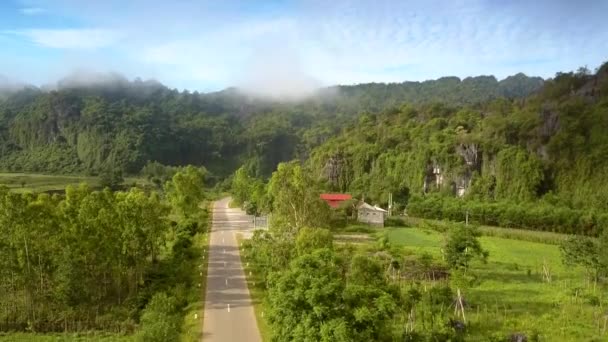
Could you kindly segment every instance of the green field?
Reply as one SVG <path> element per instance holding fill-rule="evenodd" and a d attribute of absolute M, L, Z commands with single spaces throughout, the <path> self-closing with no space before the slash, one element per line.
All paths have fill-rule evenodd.
<path fill-rule="evenodd" d="M 7 342 L 83 342 L 87 341 L 96 342 L 127 342 L 134 341 L 134 336 L 127 336 L 107 334 L 49 334 L 45 335 L 25 333 L 12 333 L 10 334 L 0 334 L 0 341 Z"/>
<path fill-rule="evenodd" d="M 559 247 L 555 245 L 486 236 L 482 236 L 480 240 L 484 249 L 488 250 L 490 254 L 486 265 L 479 261 L 474 263 L 471 272 L 477 278 L 473 285 L 463 291 L 469 306 L 467 310 L 472 330 L 479 332 L 471 337 L 475 340 L 483 340 L 491 331 L 503 335 L 521 331 L 529 333 L 538 332 L 544 341 L 607 341 L 608 336 L 605 332 L 605 315 L 608 297 L 606 290 L 586 280 L 583 269 L 566 267 L 562 264 Z M 441 247 L 443 243 L 443 234 L 435 231 L 416 228 L 386 228 L 390 242 L 403 248 L 410 253 L 419 254 L 426 252 L 441 260 Z M 551 276 L 551 282 L 544 280 L 544 268 L 548 269 Z"/>
<path fill-rule="evenodd" d="M 526 241 L 546 243 L 551 244 L 558 245 L 564 241 L 569 235 L 565 234 L 543 231 L 538 231 L 516 228 L 508 228 L 502 227 L 482 225 L 478 227 L 482 235 L 500 237 L 510 239 Z M 443 229 L 446 229 L 455 223 L 452 222 L 429 219 L 424 219 L 413 217 L 401 217 L 396 219 L 403 221 L 408 226 L 425 228 L 426 227 L 431 228 L 431 227 Z"/>
<path fill-rule="evenodd" d="M 36 192 L 60 191 L 64 190 L 67 185 L 77 185 L 81 183 L 86 183 L 95 188 L 100 186 L 99 178 L 91 176 L 61 175 L 49 175 L 25 173 L 0 173 L 0 186 L 5 186 L 14 191 L 19 192 L 25 192 L 29 191 Z M 124 184 L 129 185 L 135 184 L 140 185 L 148 184 L 148 182 L 140 178 L 128 177 L 124 179 Z"/>

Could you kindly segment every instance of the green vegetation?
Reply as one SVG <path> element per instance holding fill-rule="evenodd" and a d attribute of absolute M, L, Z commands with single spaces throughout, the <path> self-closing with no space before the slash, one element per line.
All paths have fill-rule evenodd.
<path fill-rule="evenodd" d="M 138 188 L 114 192 L 109 189 L 94 192 L 85 183 L 77 187 L 67 186 L 64 195 L 17 193 L 0 188 L 0 233 L 4 238 L 0 244 L 0 300 L 0 331 L 48 333 L 61 332 L 65 334 L 57 339 L 67 338 L 71 335 L 95 338 L 110 334 L 105 340 L 135 333 L 133 339 L 145 341 L 176 341 L 180 335 L 184 314 L 200 301 L 200 261 L 207 222 L 207 210 L 184 205 L 179 199 L 185 198 L 198 204 L 204 199 L 202 173 L 196 168 L 186 168 L 176 174 L 166 187 L 169 191 L 167 203 L 157 191 L 147 193 Z M 43 340 L 55 337 L 41 334 L 30 338 Z M 190 187 L 183 187 L 184 179 Z M 169 215 L 173 211 L 179 215 Z"/>
<path fill-rule="evenodd" d="M 603 245 L 604 233 L 599 238 L 582 238 L 554 233 L 490 227 L 479 227 L 469 224 L 409 218 L 390 221 L 400 223 L 400 228 L 375 229 L 358 225 L 334 228 L 337 237 L 351 234 L 366 237 L 350 245 L 348 238 L 336 244 L 330 231 L 317 227 L 330 226 L 335 215 L 344 215 L 343 209 L 336 209 L 320 223 L 308 223 L 297 227 L 288 219 L 276 220 L 269 231 L 256 231 L 251 239 L 244 242 L 243 259 L 248 265 L 250 287 L 256 299 L 257 311 L 263 310 L 265 315 L 260 324 L 267 324 L 273 341 L 304 340 L 311 335 L 314 340 L 433 341 L 508 341 L 523 335 L 530 341 L 558 341 L 603 340 L 607 336 L 603 326 L 603 313 L 608 302 L 605 273 L 597 271 L 605 255 Z M 277 210 L 276 214 L 283 217 L 300 216 L 316 207 L 318 198 L 305 193 L 319 193 L 324 185 L 305 173 L 298 163 L 281 164 L 268 183 L 283 184 L 287 189 L 279 199 L 284 203 L 293 203 L 290 210 Z M 268 208 L 276 208 L 276 197 L 268 195 L 272 186 L 267 186 Z M 295 206 L 295 199 L 304 199 Z M 244 191 L 244 202 L 249 199 Z"/>
<path fill-rule="evenodd" d="M 544 243 L 558 245 L 562 244 L 570 235 L 550 232 L 526 230 L 517 228 L 511 228 L 495 226 L 477 226 L 482 235 L 487 236 L 499 237 L 509 239 Z M 449 221 L 443 221 L 427 219 L 423 219 L 411 217 L 392 218 L 393 222 L 400 224 L 387 224 L 387 226 L 395 226 L 393 227 L 405 226 L 409 227 L 416 226 L 424 229 L 435 230 L 440 232 L 444 232 L 451 227 L 453 223 Z"/>
<path fill-rule="evenodd" d="M 257 175 L 269 176 L 279 162 L 289 160 L 306 153 L 337 132 L 357 114 L 367 111 L 374 112 L 406 103 L 426 103 L 440 101 L 455 105 L 473 104 L 500 97 L 521 98 L 538 89 L 544 82 L 539 78 L 531 78 L 519 74 L 499 82 L 493 77 L 479 77 L 462 80 L 453 77 L 425 82 L 409 82 L 398 84 L 367 84 L 326 89 L 313 98 L 294 103 L 283 103 L 251 98 L 232 89 L 208 94 L 178 92 L 153 81 L 129 81 L 118 75 L 108 75 L 106 82 L 84 86 L 61 81 L 57 90 L 48 92 L 32 87 L 0 97 L 0 171 L 68 174 L 79 173 L 96 175 L 110 168 L 119 170 L 125 175 L 135 175 L 150 161 L 168 165 L 205 165 L 210 171 L 213 179 L 227 176 L 245 162 Z"/>
<path fill-rule="evenodd" d="M 203 335 L 203 329 L 204 307 L 206 290 L 207 270 L 208 266 L 209 234 L 197 234 L 192 238 L 193 242 L 192 247 L 194 252 L 193 257 L 193 261 L 196 267 L 192 267 L 191 270 L 197 283 L 196 287 L 192 286 L 188 304 L 183 310 L 183 321 L 179 330 L 181 333 L 178 341 L 187 342 L 199 341 Z M 206 223 L 208 228 L 212 218 L 210 214 Z M 211 213 L 208 207 L 208 212 Z"/>
<path fill-rule="evenodd" d="M 380 265 L 364 257 L 358 257 L 350 261 L 333 251 L 331 234 L 324 230 L 302 228 L 295 243 L 285 237 L 276 245 L 272 236 L 258 232 L 252 240 L 246 242 L 245 249 L 246 260 L 251 260 L 255 265 L 254 269 L 262 281 L 260 286 L 267 291 L 264 295 L 267 317 L 263 322 L 268 322 L 272 330 L 272 339 L 281 341 L 304 340 L 308 338 L 325 341 L 376 340 L 384 331 L 385 319 L 391 315 L 396 305 L 386 287 Z M 276 272 L 270 271 L 265 267 L 278 258 L 283 260 L 283 264 L 273 268 Z M 375 269 L 376 275 L 368 273 Z M 350 276 L 345 278 L 345 272 L 349 272 Z M 284 262 L 290 260 L 286 266 Z"/>
<path fill-rule="evenodd" d="M 583 72 L 559 74 L 535 94 L 522 101 L 493 100 L 473 106 L 455 106 L 443 104 L 404 105 L 400 107 L 364 114 L 338 134 L 312 150 L 306 164 L 311 173 L 326 183 L 326 189 L 347 192 L 382 205 L 387 205 L 389 192 L 393 194 L 396 211 L 407 208 L 409 214 L 420 217 L 464 221 L 467 211 L 473 223 L 597 236 L 608 223 L 606 214 L 608 190 L 603 179 L 608 166 L 600 151 L 607 150 L 608 140 L 599 132 L 608 129 L 608 95 L 598 90 L 608 88 L 608 69 L 605 64 L 594 76 Z"/>
<path fill-rule="evenodd" d="M 463 222 L 468 218 L 470 222 L 494 226 L 523 228 L 524 229 L 554 232 L 569 234 L 582 234 L 596 236 L 608 226 L 608 214 L 604 210 L 592 209 L 573 209 L 541 202 L 488 202 L 476 200 L 466 200 L 445 196 L 430 195 L 423 197 L 413 196 L 408 205 L 408 214 L 421 218 L 440 219 Z"/>
<path fill-rule="evenodd" d="M 4 334 L 0 333 L 0 341 L 13 342 L 86 342 L 90 341 L 101 342 L 130 342 L 135 340 L 132 336 L 125 336 L 113 334 L 93 333 L 85 334 L 47 334 L 23 333 L 16 333 Z"/>
<path fill-rule="evenodd" d="M 233 90 L 204 95 L 170 90 L 154 82 L 116 80 L 111 84 L 87 87 L 62 86 L 56 91 L 25 90 L 0 99 L 0 170 L 88 176 L 0 175 L 11 187 L 0 190 L 0 262 L 0 329 L 24 338 L 49 339 L 56 333 L 106 336 L 144 341 L 198 340 L 195 314 L 201 312 L 200 258 L 205 252 L 207 211 L 198 207 L 206 196 L 205 182 L 220 191 L 231 187 L 236 203 L 252 214 L 271 213 L 270 231 L 258 231 L 243 245 L 243 257 L 252 273 L 249 280 L 263 334 L 275 341 L 414 341 L 515 340 L 524 334 L 528 340 L 571 341 L 606 339 L 608 213 L 607 163 L 608 139 L 608 63 L 592 75 L 585 71 L 560 74 L 548 82 L 519 75 L 500 82 L 492 77 L 339 87 L 300 102 L 284 103 L 250 99 Z M 333 211 L 318 197 L 321 192 L 343 191 L 383 206 L 393 194 L 395 214 L 405 210 L 409 215 L 434 220 L 405 221 L 404 228 L 388 228 L 385 232 L 348 224 L 354 213 L 354 200 Z M 143 176 L 152 187 L 124 189 L 124 176 Z M 353 233 L 374 238 L 336 243 L 334 233 Z M 37 193 L 83 180 L 92 186 L 68 186 L 64 194 Z M 479 227 L 475 224 L 513 228 Z"/>
<path fill-rule="evenodd" d="M 606 289 L 602 286 L 588 281 L 584 270 L 563 264 L 559 246 L 485 236 L 479 238 L 480 244 L 489 254 L 486 264 L 479 262 L 473 262 L 470 272 L 475 273 L 475 278 L 464 294 L 469 305 L 466 310 L 472 326 L 476 331 L 471 338 L 475 341 L 483 336 L 491 336 L 492 331 L 501 332 L 503 336 L 516 331 L 528 332 L 528 338 L 533 334 L 538 334 L 542 341 L 568 341 L 591 340 L 602 340 L 606 337 L 601 328 L 603 323 L 598 315 L 608 300 Z M 406 256 L 412 254 L 418 256 L 429 254 L 435 259 L 441 258 L 445 235 L 436 231 L 416 228 L 388 228 L 388 235 L 391 242 L 403 249 Z"/>
<path fill-rule="evenodd" d="M 271 206 L 273 215 L 271 225 L 277 229 L 296 231 L 303 227 L 323 227 L 327 224 L 329 216 L 329 210 L 327 206 L 319 197 L 319 191 L 311 184 L 312 180 L 297 162 L 283 163 L 278 165 L 277 170 L 273 174 L 268 184 L 268 196 Z"/>
<path fill-rule="evenodd" d="M 237 234 L 237 241 L 240 247 L 240 254 L 241 262 L 243 266 L 252 303 L 254 307 L 254 311 L 258 327 L 263 342 L 264 341 L 271 341 L 272 333 L 267 321 L 267 315 L 263 314 L 269 311 L 268 310 L 265 305 L 265 285 L 262 278 L 260 278 L 261 270 L 253 261 L 251 257 L 248 253 L 250 249 L 249 243 L 244 240 L 241 234 Z"/>
<path fill-rule="evenodd" d="M 82 183 L 86 183 L 93 189 L 102 187 L 99 177 L 87 176 L 71 176 L 67 175 L 63 176 L 22 173 L 0 173 L 0 186 L 5 186 L 15 192 L 32 192 L 37 193 L 41 192 L 62 193 L 68 185 L 77 186 Z M 149 183 L 139 178 L 129 177 L 124 180 L 124 184 L 132 185 L 140 187 L 146 187 Z"/>

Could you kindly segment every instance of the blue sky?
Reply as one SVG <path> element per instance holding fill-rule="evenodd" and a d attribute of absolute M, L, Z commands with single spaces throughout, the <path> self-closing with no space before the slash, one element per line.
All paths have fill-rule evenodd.
<path fill-rule="evenodd" d="M 499 79 L 518 72 L 550 78 L 558 71 L 569 71 L 585 65 L 593 69 L 608 59 L 608 1 L 431 1 L 244 1 L 66 0 L 2 0 L 0 6 L 0 73 L 14 79 L 41 85 L 52 82 L 74 71 L 120 72 L 128 77 L 154 78 L 171 87 L 203 91 L 219 90 L 229 86 L 240 86 L 272 92 L 290 91 L 299 92 L 321 85 L 432 79 L 450 75 L 462 77 L 493 74 Z"/>

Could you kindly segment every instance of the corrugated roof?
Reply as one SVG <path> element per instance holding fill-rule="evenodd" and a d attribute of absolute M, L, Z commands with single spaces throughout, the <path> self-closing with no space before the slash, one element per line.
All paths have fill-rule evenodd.
<path fill-rule="evenodd" d="M 363 202 L 361 202 L 357 208 L 360 209 L 365 209 L 370 210 L 383 212 L 387 212 L 387 211 L 377 206 L 373 206 L 367 203 Z"/>
<path fill-rule="evenodd" d="M 320 198 L 327 201 L 341 201 L 348 200 L 352 199 L 352 196 L 348 194 L 333 194 L 325 193 L 327 194 L 322 194 L 321 193 Z"/>

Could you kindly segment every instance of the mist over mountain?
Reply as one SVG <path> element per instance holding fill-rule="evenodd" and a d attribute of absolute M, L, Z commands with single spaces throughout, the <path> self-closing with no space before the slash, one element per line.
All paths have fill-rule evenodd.
<path fill-rule="evenodd" d="M 28 87 L 28 85 L 22 82 L 11 79 L 4 75 L 0 74 L 0 95 L 9 93 L 13 93 L 22 89 L 26 87 Z"/>
<path fill-rule="evenodd" d="M 465 78 L 448 77 L 421 82 L 377 83 L 319 88 L 302 97 L 272 97 L 239 88 L 229 88 L 218 92 L 202 93 L 171 89 L 154 80 L 128 79 L 120 74 L 77 71 L 60 80 L 54 85 L 13 92 L 0 101 L 0 168 L 12 171 L 86 173 L 94 174 L 111 165 L 129 174 L 137 173 L 149 160 L 171 165 L 193 164 L 207 166 L 218 178 L 227 175 L 237 165 L 249 160 L 256 164 L 260 174 L 269 174 L 278 162 L 295 158 L 305 158 L 311 150 L 355 120 L 360 113 L 378 112 L 406 105 L 421 105 L 439 103 L 449 106 L 476 106 L 498 98 L 519 99 L 538 91 L 543 84 L 543 79 L 519 74 L 500 81 L 491 75 Z M 11 90 L 18 87 L 11 83 Z"/>

